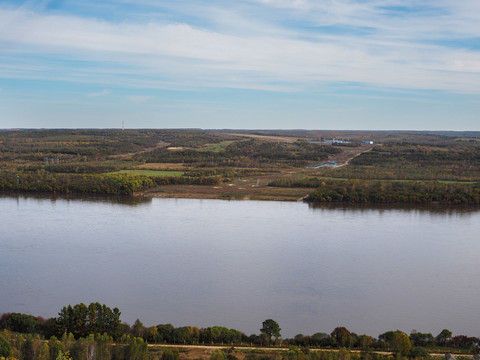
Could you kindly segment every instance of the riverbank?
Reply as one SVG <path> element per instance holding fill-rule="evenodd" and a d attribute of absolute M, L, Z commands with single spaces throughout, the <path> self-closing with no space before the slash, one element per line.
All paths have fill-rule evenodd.
<path fill-rule="evenodd" d="M 286 172 L 283 174 L 279 174 L 257 177 L 240 178 L 210 186 L 206 185 L 167 185 L 157 186 L 137 194 L 148 197 L 169 198 L 219 199 L 234 200 L 262 200 L 285 201 L 301 201 L 311 193 L 312 189 L 298 188 L 288 188 L 272 187 L 268 185 L 275 179 L 290 175 L 290 173 Z"/>

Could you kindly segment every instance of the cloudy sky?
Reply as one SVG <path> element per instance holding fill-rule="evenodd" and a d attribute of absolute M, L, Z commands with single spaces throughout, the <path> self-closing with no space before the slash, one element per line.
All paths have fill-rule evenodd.
<path fill-rule="evenodd" d="M 441 130 L 480 130 L 480 0 L 263 0 L 72 0 L 36 1 L 0 0 L 0 128 L 25 127 L 109 127 L 143 128 L 195 127 L 206 128 L 405 129 Z"/>

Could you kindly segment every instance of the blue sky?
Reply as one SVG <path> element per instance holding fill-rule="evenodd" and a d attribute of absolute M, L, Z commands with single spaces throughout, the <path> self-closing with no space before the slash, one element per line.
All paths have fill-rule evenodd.
<path fill-rule="evenodd" d="M 205 0 L 83 0 L 25 1 L 1 0 L 0 5 L 0 128 L 24 127 L 39 128 L 121 127 L 123 120 L 127 128 L 167 128 L 176 127 L 222 128 L 387 129 L 440 130 L 480 130 L 480 2 L 476 0 L 245 0 L 228 1 Z"/>

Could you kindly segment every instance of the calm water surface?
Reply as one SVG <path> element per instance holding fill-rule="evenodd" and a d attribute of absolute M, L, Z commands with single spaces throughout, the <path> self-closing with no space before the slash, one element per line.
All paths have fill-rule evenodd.
<path fill-rule="evenodd" d="M 97 301 L 122 310 L 122 320 L 132 324 L 138 317 L 148 326 L 161 323 L 171 323 L 175 326 L 193 325 L 201 327 L 219 325 L 238 329 L 248 334 L 258 333 L 264 319 L 273 318 L 281 325 L 283 336 L 292 337 L 298 333 L 330 332 L 337 326 L 345 326 L 352 331 L 376 336 L 385 331 L 399 329 L 409 333 L 412 329 L 438 334 L 445 327 L 457 334 L 480 336 L 480 314 L 478 307 L 480 296 L 480 212 L 463 208 L 313 207 L 303 203 L 172 199 L 155 199 L 144 201 L 114 201 L 106 199 L 58 199 L 2 196 L 0 200 L 0 312 L 22 312 L 48 317 L 55 316 L 64 305 Z"/>

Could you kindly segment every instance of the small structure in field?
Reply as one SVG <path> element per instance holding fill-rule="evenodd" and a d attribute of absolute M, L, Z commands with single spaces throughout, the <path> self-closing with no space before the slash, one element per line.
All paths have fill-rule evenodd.
<path fill-rule="evenodd" d="M 313 165 L 307 167 L 307 168 L 312 169 L 322 167 L 331 167 L 336 165 L 336 162 L 334 161 L 330 162 L 326 162 Z"/>

